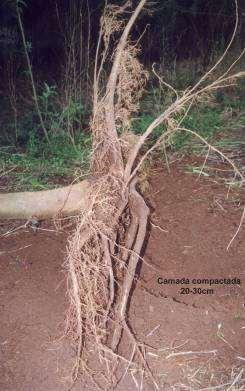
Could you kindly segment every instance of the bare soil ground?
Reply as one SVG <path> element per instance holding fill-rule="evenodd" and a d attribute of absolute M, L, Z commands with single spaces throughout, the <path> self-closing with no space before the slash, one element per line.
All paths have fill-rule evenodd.
<path fill-rule="evenodd" d="M 193 176 L 183 170 L 183 162 L 171 164 L 171 175 L 160 167 L 154 169 L 147 195 L 152 211 L 148 242 L 131 301 L 129 321 L 139 340 L 146 342 L 146 358 L 162 390 L 245 390 L 245 374 L 243 370 L 245 362 L 245 245 L 244 225 L 227 252 L 226 246 L 239 226 L 245 195 L 231 189 L 227 199 L 227 189 L 218 182 Z M 61 391 L 71 389 L 70 374 L 75 354 L 69 341 L 63 337 L 65 313 L 67 308 L 66 277 L 62 270 L 67 233 L 57 233 L 51 223 L 44 221 L 36 233 L 26 227 L 7 236 L 1 236 L 0 263 L 0 311 L 0 391 Z M 131 367 L 117 389 L 127 391 L 140 389 L 141 374 Z M 240 284 L 193 284 L 192 279 L 222 279 L 240 278 Z M 71 388 L 75 391 L 96 389 L 92 382 L 82 378 Z M 158 284 L 159 277 L 163 279 L 189 279 L 190 284 Z M 1 234 L 24 222 L 0 223 Z M 129 341 L 125 340 L 121 351 L 130 357 L 132 350 Z M 154 390 L 146 378 L 143 382 L 143 389 Z"/>

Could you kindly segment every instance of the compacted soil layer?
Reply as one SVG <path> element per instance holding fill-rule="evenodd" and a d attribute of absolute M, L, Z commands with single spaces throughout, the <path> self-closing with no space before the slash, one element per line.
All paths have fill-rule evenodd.
<path fill-rule="evenodd" d="M 226 188 L 219 182 L 196 177 L 183 171 L 183 162 L 172 164 L 170 174 L 160 167 L 155 168 L 148 188 L 147 199 L 152 212 L 149 227 L 149 234 L 144 254 L 144 260 L 138 270 L 138 274 L 131 300 L 129 322 L 137 338 L 146 343 L 145 356 L 162 390 L 197 390 L 219 386 L 217 390 L 227 390 L 233 382 L 241 391 L 244 375 L 242 368 L 245 363 L 245 266 L 245 233 L 243 225 L 227 252 L 227 246 L 239 226 L 244 203 L 244 195 Z M 65 316 L 68 306 L 66 274 L 62 268 L 65 257 L 67 233 L 58 233 L 50 222 L 42 222 L 40 229 L 24 228 L 4 236 L 7 231 L 26 222 L 1 222 L 0 223 L 1 236 L 0 261 L 0 391 L 61 391 L 71 389 L 70 376 L 74 360 L 74 351 L 68 339 L 63 337 L 65 325 Z M 141 375 L 139 371 L 129 368 L 117 390 L 131 391 L 141 387 Z M 95 385 L 88 379 L 80 378 L 71 390 L 96 390 Z M 130 357 L 133 348 L 127 338 L 122 340 L 121 353 Z M 154 390 L 153 386 L 147 378 L 143 380 L 143 389 Z"/>

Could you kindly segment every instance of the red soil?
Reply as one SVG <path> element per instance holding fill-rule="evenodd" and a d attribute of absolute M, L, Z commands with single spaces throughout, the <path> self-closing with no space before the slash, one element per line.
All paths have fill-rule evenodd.
<path fill-rule="evenodd" d="M 233 383 L 245 362 L 245 301 L 244 270 L 245 249 L 244 242 L 245 234 L 243 226 L 227 252 L 226 247 L 239 225 L 244 200 L 240 194 L 231 191 L 227 200 L 227 189 L 222 185 L 184 173 L 177 163 L 169 175 L 161 169 L 156 169 L 150 185 L 149 202 L 153 211 L 145 257 L 131 301 L 129 321 L 137 337 L 153 348 L 146 348 L 146 357 L 162 390 L 197 390 L 207 387 Z M 0 305 L 1 309 L 0 330 L 0 391 L 61 391 L 70 389 L 69 377 L 73 363 L 74 353 L 68 340 L 62 337 L 67 300 L 66 293 L 66 278 L 62 270 L 65 253 L 66 234 L 53 231 L 38 230 L 36 234 L 29 229 L 22 229 L 6 237 L 1 236 L 0 267 L 1 276 L 0 287 Z M 165 279 L 203 279 L 240 278 L 241 284 L 194 285 L 158 284 L 158 277 Z M 118 390 L 137 390 L 133 377 L 139 382 L 139 374 L 129 371 Z M 94 385 L 81 379 L 71 390 L 95 390 Z M 190 288 L 193 292 L 193 287 L 199 288 L 199 293 L 181 293 L 181 288 Z M 0 226 L 1 234 L 9 230 L 10 225 L 3 221 Z M 122 348 L 130 357 L 132 349 L 128 341 Z M 46 221 L 40 228 L 50 230 L 55 229 Z M 144 379 L 144 389 L 149 390 L 155 389 Z M 237 377 L 237 384 L 241 384 L 241 378 Z M 229 389 L 225 385 L 218 390 Z"/>

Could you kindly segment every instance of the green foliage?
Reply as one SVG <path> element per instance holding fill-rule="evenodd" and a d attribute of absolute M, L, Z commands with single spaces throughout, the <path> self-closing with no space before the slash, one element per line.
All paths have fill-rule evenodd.
<path fill-rule="evenodd" d="M 68 103 L 64 104 L 61 100 L 59 91 L 55 85 L 49 85 L 45 82 L 42 88 L 39 88 L 38 101 L 40 111 L 46 128 L 50 137 L 52 137 L 52 133 L 67 134 L 74 143 L 75 133 L 79 133 L 84 118 L 87 114 L 81 101 L 77 101 L 70 99 Z M 20 102 L 21 108 L 20 110 L 17 106 L 18 116 L 18 138 L 16 141 L 15 125 L 9 116 L 12 110 L 6 97 L 0 97 L 1 101 L 0 112 L 0 119 L 3 131 L 0 137 L 1 142 L 3 145 L 17 143 L 17 145 L 25 146 L 30 141 L 29 138 L 32 137 L 40 139 L 42 131 L 40 128 L 40 122 L 34 105 L 26 105 L 25 102 Z"/>
<path fill-rule="evenodd" d="M 154 117 L 152 115 L 143 113 L 139 118 L 137 118 L 133 119 L 132 124 L 132 131 L 136 134 L 140 134 L 144 133 L 144 132 L 150 124 L 154 121 Z"/>
<path fill-rule="evenodd" d="M 59 95 L 56 86 L 50 86 L 46 83 L 44 83 L 44 86 L 38 97 L 39 105 L 46 129 L 47 129 L 50 135 L 57 132 L 62 133 L 72 132 L 72 137 L 74 136 L 74 132 L 76 128 L 80 127 L 83 117 L 85 113 L 84 107 L 81 101 L 77 101 L 70 99 L 68 103 L 64 105 L 59 102 Z"/>
<path fill-rule="evenodd" d="M 220 106 L 224 109 L 230 109 L 234 111 L 239 112 L 245 109 L 245 80 L 241 80 L 237 87 L 235 89 L 232 94 L 228 94 L 224 91 L 221 90 L 217 92 L 216 99 Z"/>
<path fill-rule="evenodd" d="M 38 89 L 38 102 L 40 111 L 46 128 L 48 132 L 49 142 L 45 138 L 41 128 L 39 118 L 31 99 L 20 103 L 23 105 L 21 110 L 17 107 L 18 114 L 17 121 L 18 134 L 16 139 L 14 120 L 9 116 L 9 104 L 6 98 L 2 98 L 1 113 L 0 118 L 3 130 L 1 137 L 2 149 L 0 146 L 0 175 L 5 177 L 5 172 L 8 172 L 8 190 L 40 190 L 49 187 L 53 187 L 58 182 L 70 183 L 75 177 L 85 171 L 88 166 L 91 147 L 91 139 L 88 133 L 83 132 L 85 110 L 81 102 L 70 99 L 68 103 L 64 104 L 63 96 L 58 90 L 56 86 L 44 83 L 42 87 Z"/>
<path fill-rule="evenodd" d="M 191 108 L 187 115 L 182 122 L 181 126 L 196 132 L 208 141 L 211 141 L 224 131 L 242 127 L 242 120 L 244 121 L 245 98 L 244 94 L 244 90 L 241 82 L 236 88 L 231 91 L 227 90 L 220 90 L 209 100 L 205 102 L 199 102 Z M 137 134 L 142 134 L 157 116 L 167 108 L 172 101 L 174 97 L 172 92 L 163 93 L 160 89 L 158 90 L 154 87 L 147 92 L 142 103 L 141 108 L 140 116 L 132 121 L 132 131 Z M 169 146 L 172 150 L 189 149 L 194 148 L 193 140 L 193 136 L 188 133 L 183 131 L 175 134 L 169 141 Z M 148 142 L 149 147 L 166 131 L 166 126 L 162 125 L 156 128 Z M 177 115 L 175 119 L 177 123 L 181 120 L 181 115 Z M 179 85 L 183 81 L 182 76 L 180 76 Z"/>
<path fill-rule="evenodd" d="M 192 109 L 183 121 L 182 125 L 185 128 L 195 131 L 207 140 L 210 140 L 221 131 L 224 129 L 225 123 L 222 117 L 222 113 L 219 107 L 210 107 L 206 105 L 201 105 Z M 178 150 L 186 145 L 186 144 L 191 138 L 190 134 L 184 132 L 174 136 L 172 141 L 174 149 Z"/>
<path fill-rule="evenodd" d="M 55 134 L 52 135 L 48 144 L 45 139 L 40 140 L 32 133 L 29 139 L 26 151 L 22 153 L 15 149 L 7 148 L 0 149 L 0 166 L 2 174 L 8 172 L 8 177 L 9 181 L 8 190 L 39 190 L 54 187 L 58 182 L 69 183 L 87 170 L 89 161 L 89 156 L 91 148 L 91 140 L 89 135 L 82 133 L 75 139 L 75 145 L 72 145 L 67 135 Z"/>

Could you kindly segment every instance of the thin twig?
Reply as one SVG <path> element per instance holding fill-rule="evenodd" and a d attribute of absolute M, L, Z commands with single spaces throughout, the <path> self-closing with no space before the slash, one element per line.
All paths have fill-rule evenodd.
<path fill-rule="evenodd" d="M 43 131 L 45 136 L 46 140 L 50 143 L 48 132 L 45 126 L 40 108 L 39 106 L 37 93 L 35 85 L 30 57 L 28 51 L 26 39 L 23 25 L 22 21 L 18 4 L 16 6 L 17 15 L 19 26 L 21 33 L 24 49 L 28 67 L 30 79 L 31 79 L 31 84 L 33 92 L 33 96 L 40 122 Z"/>
<path fill-rule="evenodd" d="M 171 353 L 165 358 L 167 359 L 178 356 L 185 355 L 197 355 L 208 354 L 212 354 L 216 355 L 217 354 L 217 350 L 211 350 L 207 351 L 193 351 L 177 352 Z"/>
<path fill-rule="evenodd" d="M 4 254 L 12 253 L 15 252 L 20 251 L 24 249 L 28 248 L 32 246 L 32 244 L 30 244 L 25 246 L 12 250 L 4 251 L 0 251 L 0 256 Z"/>
<path fill-rule="evenodd" d="M 231 245 L 237 236 L 242 226 L 245 216 L 245 205 L 243 211 L 243 212 L 241 217 L 239 225 L 235 233 L 227 246 L 227 251 L 228 251 Z"/>

